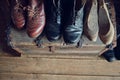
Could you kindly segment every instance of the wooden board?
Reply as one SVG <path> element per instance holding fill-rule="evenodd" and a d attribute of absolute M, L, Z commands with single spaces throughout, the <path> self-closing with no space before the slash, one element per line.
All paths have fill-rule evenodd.
<path fill-rule="evenodd" d="M 89 76 L 87 75 L 96 76 L 120 76 L 120 69 L 119 69 L 120 67 L 119 62 L 109 63 L 107 61 L 101 60 L 95 60 L 79 59 L 71 59 L 63 58 L 65 59 L 53 58 L 24 58 L 26 57 L 18 58 L 20 57 L 16 58 L 11 57 L 7 58 L 3 58 L 5 57 L 1 58 L 0 59 L 0 63 L 1 69 L 0 67 L 0 72 L 9 73 L 9 72 L 14 73 L 26 73 L 31 74 L 29 73 L 38 74 L 50 74 L 67 75 L 84 75 Z"/>
<path fill-rule="evenodd" d="M 15 73 L 4 73 L 0 74 L 0 79 L 3 80 L 120 80 L 120 77 L 116 77 L 106 76 L 84 76 L 80 75 L 82 76 L 74 75 L 59 75 L 45 74 L 29 74 Z"/>
<path fill-rule="evenodd" d="M 99 59 L 89 59 L 80 57 L 74 58 L 70 58 L 70 55 L 69 58 L 61 57 L 63 58 L 52 56 L 54 57 L 50 57 L 49 55 L 47 56 L 41 56 L 33 57 L 29 56 L 15 57 L 0 57 L 0 80 L 35 80 L 119 80 L 120 78 L 120 62 L 118 62 L 108 63 L 107 61 Z"/>

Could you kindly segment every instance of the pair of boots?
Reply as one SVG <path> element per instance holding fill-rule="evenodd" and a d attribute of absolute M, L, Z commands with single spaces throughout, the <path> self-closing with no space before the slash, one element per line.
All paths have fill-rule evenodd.
<path fill-rule="evenodd" d="M 42 33 L 45 23 L 45 16 L 44 7 L 43 0 L 11 0 L 11 14 L 12 20 L 15 26 L 19 29 L 20 29 L 26 26 L 27 32 L 30 37 L 36 37 Z"/>
<path fill-rule="evenodd" d="M 63 37 L 63 38 L 66 44 L 71 44 L 78 43 L 80 41 L 83 30 L 83 18 L 84 10 L 85 0 L 45 0 L 45 4 L 46 20 L 46 37 L 47 37 L 49 41 L 56 41 L 60 39 L 61 37 L 62 35 Z"/>
<path fill-rule="evenodd" d="M 110 18 L 108 10 L 106 4 L 104 0 L 87 0 L 85 7 L 85 11 L 84 22 L 84 33 L 87 37 L 88 39 L 92 41 L 96 41 L 98 36 L 99 36 L 99 37 L 104 44 L 108 45 L 112 43 L 114 36 L 114 28 Z"/>

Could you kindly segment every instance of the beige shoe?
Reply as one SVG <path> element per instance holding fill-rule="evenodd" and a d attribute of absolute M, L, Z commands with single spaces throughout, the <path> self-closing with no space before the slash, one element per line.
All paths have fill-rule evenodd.
<path fill-rule="evenodd" d="M 111 43 L 112 43 L 114 36 L 114 28 L 111 20 L 109 14 L 107 7 L 104 1 L 105 0 L 99 0 L 99 7 L 98 14 L 99 16 L 98 20 L 99 24 L 99 36 L 102 42 L 107 45 Z"/>
<path fill-rule="evenodd" d="M 96 41 L 98 36 L 98 30 L 99 32 L 98 27 L 98 12 L 97 14 L 98 6 L 97 8 L 98 4 L 97 6 L 97 0 L 87 0 L 85 7 L 85 8 L 84 12 L 85 10 L 84 20 L 85 18 L 84 23 L 84 33 L 87 38 L 92 41 Z"/>

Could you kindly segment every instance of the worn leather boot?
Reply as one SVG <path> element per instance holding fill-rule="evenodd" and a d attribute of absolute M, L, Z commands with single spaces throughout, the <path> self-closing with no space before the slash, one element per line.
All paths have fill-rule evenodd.
<path fill-rule="evenodd" d="M 111 44 L 113 40 L 114 36 L 114 27 L 110 18 L 108 10 L 106 5 L 104 1 L 105 0 L 98 0 L 99 6 L 98 12 L 99 18 L 98 17 L 99 27 L 99 36 L 102 42 L 107 45 Z"/>
<path fill-rule="evenodd" d="M 62 10 L 63 8 L 62 15 L 62 22 L 63 36 L 64 40 L 66 44 L 74 44 L 79 42 L 80 41 L 83 30 L 83 20 L 84 8 L 85 0 L 81 1 L 83 0 L 62 0 Z"/>
<path fill-rule="evenodd" d="M 44 28 L 45 24 L 45 18 L 44 5 L 43 0 L 29 0 L 29 5 L 27 11 L 28 15 L 27 20 L 27 32 L 29 36 L 30 37 L 34 38 L 39 36 L 42 32 Z"/>
<path fill-rule="evenodd" d="M 108 62 L 112 62 L 117 60 L 115 56 L 114 50 L 109 50 L 105 52 L 100 56 L 103 56 Z"/>
<path fill-rule="evenodd" d="M 84 33 L 87 38 L 92 41 L 96 41 L 98 36 L 98 30 L 99 32 L 98 25 L 98 15 L 97 11 L 98 9 L 97 0 L 87 0 L 86 4 L 85 5 L 84 14 L 85 12 L 84 17 Z"/>
<path fill-rule="evenodd" d="M 19 29 L 23 28 L 25 24 L 26 20 L 25 19 L 25 15 L 24 8 L 26 5 L 26 0 L 11 0 L 11 14 L 12 20 L 15 26 Z"/>
<path fill-rule="evenodd" d="M 110 44 L 106 46 L 107 51 L 106 51 L 102 54 L 100 55 L 103 57 L 109 62 L 112 62 L 117 60 L 115 56 L 115 52 L 114 49 L 113 44 Z"/>
<path fill-rule="evenodd" d="M 45 0 L 45 5 L 46 19 L 46 27 L 45 25 L 46 29 L 46 36 L 49 41 L 58 41 L 56 40 L 60 39 L 61 35 L 61 0 Z"/>

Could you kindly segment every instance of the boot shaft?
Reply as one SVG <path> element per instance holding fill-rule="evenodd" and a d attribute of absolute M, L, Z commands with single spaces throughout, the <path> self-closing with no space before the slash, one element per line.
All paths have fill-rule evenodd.
<path fill-rule="evenodd" d="M 44 3 L 45 3 L 45 7 L 46 17 L 48 22 L 54 22 L 60 24 L 61 22 L 61 2 L 60 1 L 62 0 L 45 0 Z"/>
<path fill-rule="evenodd" d="M 61 2 L 62 6 L 62 10 L 63 8 L 62 13 L 62 23 L 65 25 L 75 25 L 75 24 L 78 18 L 79 20 L 81 18 L 82 21 L 82 18 L 84 10 L 83 9 L 86 2 L 86 0 L 68 0 L 70 1 L 66 0 L 62 0 Z"/>

